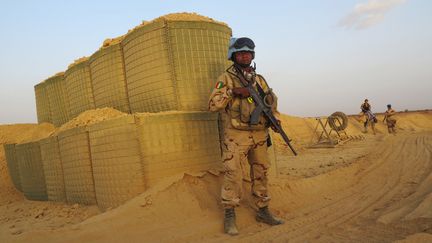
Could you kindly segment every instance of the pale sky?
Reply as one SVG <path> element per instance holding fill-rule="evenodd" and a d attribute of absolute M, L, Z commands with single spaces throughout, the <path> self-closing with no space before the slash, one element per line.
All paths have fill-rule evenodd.
<path fill-rule="evenodd" d="M 79 57 L 91 55 L 100 47 L 104 39 L 116 37 L 124 34 L 143 20 L 151 20 L 165 14 L 179 12 L 195 12 L 226 23 L 232 28 L 234 37 L 247 36 L 255 41 L 257 71 L 264 76 L 279 98 L 279 108 L 282 113 L 298 116 L 325 116 L 339 110 L 348 114 L 358 113 L 360 105 L 365 98 L 369 99 L 374 112 L 383 112 L 389 102 L 397 110 L 432 109 L 432 1 L 420 0 L 363 0 L 268 1 L 249 0 L 225 1 L 184 0 L 148 1 L 106 0 L 102 1 L 24 0 L 1 0 L 0 11 L 0 124 L 37 122 L 34 92 L 34 85 L 58 72 L 66 70 L 69 64 Z"/>

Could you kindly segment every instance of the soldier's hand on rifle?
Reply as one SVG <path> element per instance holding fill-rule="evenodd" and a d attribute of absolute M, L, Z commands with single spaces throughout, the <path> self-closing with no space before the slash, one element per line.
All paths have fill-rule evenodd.
<path fill-rule="evenodd" d="M 279 133 L 279 132 L 274 125 L 269 126 L 271 127 L 271 128 L 274 132 Z M 281 126 L 281 121 L 279 120 L 277 120 L 278 125 Z"/>
<path fill-rule="evenodd" d="M 233 88 L 232 91 L 233 96 L 241 97 L 242 98 L 246 98 L 250 96 L 249 90 L 245 87 L 235 87 L 237 88 Z"/>

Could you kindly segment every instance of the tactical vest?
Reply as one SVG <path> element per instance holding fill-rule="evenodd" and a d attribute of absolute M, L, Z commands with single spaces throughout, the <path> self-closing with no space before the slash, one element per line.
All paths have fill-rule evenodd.
<path fill-rule="evenodd" d="M 263 115 L 260 116 L 259 121 L 257 125 L 249 125 L 250 117 L 252 113 L 256 107 L 254 101 L 250 98 L 244 98 L 234 97 L 229 104 L 227 112 L 233 128 L 241 130 L 264 130 L 267 126 L 267 121 Z M 232 88 L 240 87 L 244 87 L 238 77 L 230 73 L 229 75 L 232 82 Z M 263 88 L 264 92 L 267 92 L 268 88 L 264 80 L 261 76 L 257 75 L 255 79 L 258 84 Z M 255 87 L 256 91 L 258 89 Z M 273 102 L 274 104 L 277 102 Z"/>

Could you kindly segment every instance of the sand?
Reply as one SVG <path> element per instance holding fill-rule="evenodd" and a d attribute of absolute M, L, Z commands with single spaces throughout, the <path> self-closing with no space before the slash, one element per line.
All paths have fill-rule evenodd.
<path fill-rule="evenodd" d="M 123 40 L 124 36 L 123 34 L 122 36 L 121 36 L 114 38 L 109 38 L 105 39 L 100 49 L 101 49 L 114 45 L 118 44 Z"/>
<path fill-rule="evenodd" d="M 206 22 L 215 23 L 227 26 L 227 24 L 223 22 L 215 20 L 215 19 L 192 12 L 182 12 L 178 13 L 174 13 L 168 14 L 161 16 L 149 21 L 145 20 L 142 21 L 141 24 L 127 31 L 129 33 L 137 29 L 155 22 L 172 21 L 195 21 Z"/>
<path fill-rule="evenodd" d="M 109 108 L 105 107 L 107 108 L 99 108 L 92 110 L 88 110 L 81 113 L 81 114 L 67 122 L 58 128 L 57 128 L 53 134 L 57 135 L 61 132 L 72 128 L 92 125 L 93 124 L 98 123 L 102 121 L 120 117 L 129 115 L 126 113 L 124 113 L 113 108 Z"/>
<path fill-rule="evenodd" d="M 284 116 L 282 121 L 300 156 L 294 157 L 275 134 L 277 156 L 276 171 L 270 182 L 271 210 L 287 222 L 283 225 L 271 227 L 255 221 L 253 208 L 248 192 L 237 211 L 237 223 L 241 235 L 233 237 L 223 234 L 223 213 L 219 202 L 221 177 L 218 173 L 186 174 L 178 179 L 158 184 L 118 208 L 102 213 L 94 207 L 48 202 L 38 202 L 25 200 L 22 195 L 14 190 L 6 169 L 3 149 L 0 147 L 0 242 L 125 242 L 216 242 L 419 242 L 432 242 L 432 111 L 398 113 L 398 133 L 390 136 L 380 116 L 376 135 L 362 132 L 360 123 L 352 116 L 347 131 L 349 140 L 334 148 L 308 148 L 313 142 L 315 119 Z M 29 131 L 37 131 L 37 125 L 0 126 L 0 143 L 25 140 L 32 136 L 21 133 L 23 126 Z M 249 184 L 245 182 L 245 192 L 249 191 Z"/>
<path fill-rule="evenodd" d="M 88 56 L 84 56 L 79 58 L 75 60 L 74 61 L 74 62 L 68 65 L 68 69 L 69 69 L 81 63 L 89 60 L 89 57 Z"/>

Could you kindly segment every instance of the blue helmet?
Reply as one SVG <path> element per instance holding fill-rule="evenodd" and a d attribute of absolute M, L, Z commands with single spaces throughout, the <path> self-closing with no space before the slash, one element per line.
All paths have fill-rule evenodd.
<path fill-rule="evenodd" d="M 249 38 L 247 37 L 234 38 L 234 37 L 230 39 L 230 40 L 227 58 L 229 59 L 227 60 L 233 60 L 232 57 L 234 53 L 242 51 L 247 51 L 252 53 L 254 59 L 255 54 L 254 50 L 255 46 L 254 42 Z"/>

